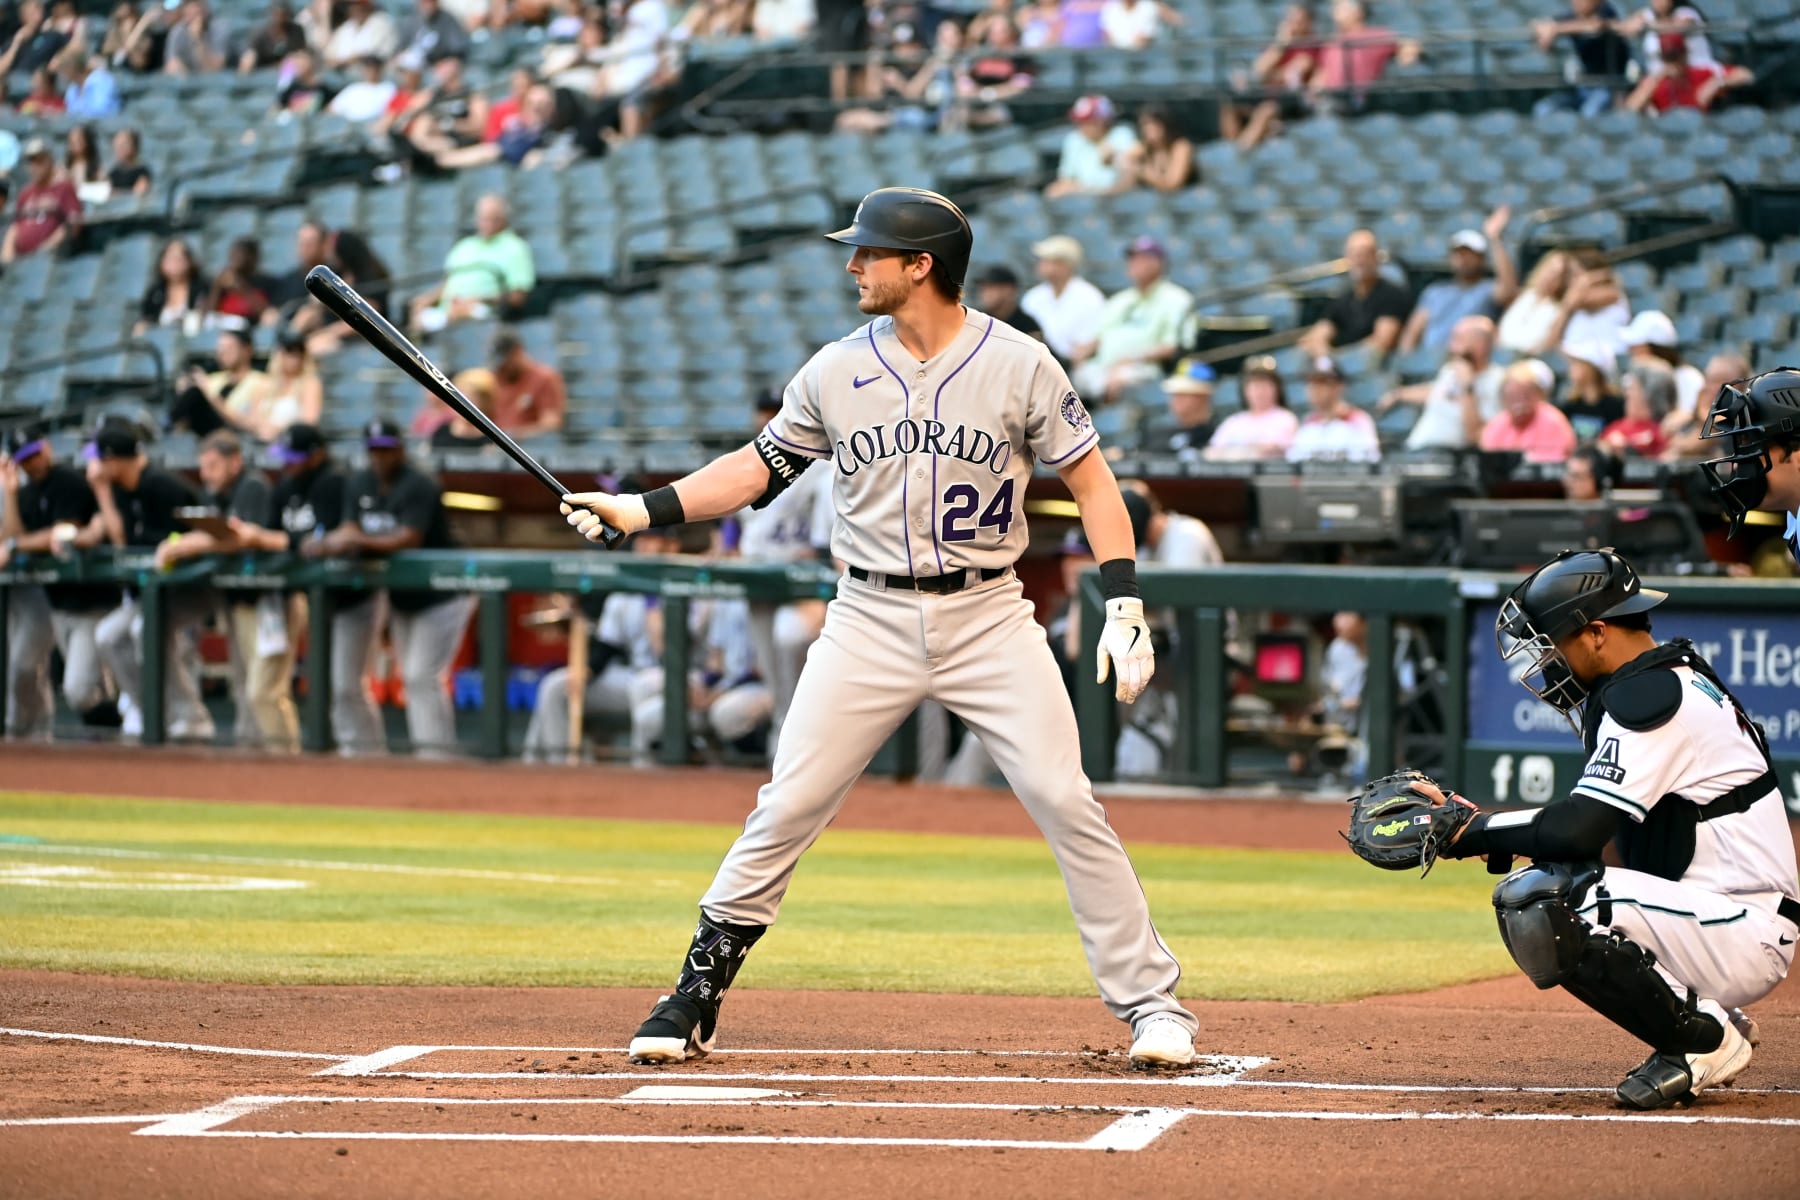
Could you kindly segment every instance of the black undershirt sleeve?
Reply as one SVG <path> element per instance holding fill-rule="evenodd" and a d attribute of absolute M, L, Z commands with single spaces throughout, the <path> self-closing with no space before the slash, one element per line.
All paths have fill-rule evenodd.
<path fill-rule="evenodd" d="M 1617 808 L 1584 795 L 1573 795 L 1532 813 L 1484 813 L 1474 819 L 1453 846 L 1445 852 L 1447 857 L 1464 858 L 1505 855 L 1550 861 L 1579 861 L 1597 858 L 1616 833 L 1624 816 Z"/>

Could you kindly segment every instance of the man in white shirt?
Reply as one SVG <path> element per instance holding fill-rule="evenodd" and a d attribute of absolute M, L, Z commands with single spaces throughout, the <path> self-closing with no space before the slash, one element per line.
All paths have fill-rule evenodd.
<path fill-rule="evenodd" d="M 1114 402 L 1130 387 L 1159 379 L 1190 336 L 1194 296 L 1167 278 L 1167 251 L 1154 237 L 1144 236 L 1135 239 L 1126 249 L 1127 272 L 1134 285 L 1108 298 L 1098 329 L 1086 342 L 1076 348 L 1072 379 L 1079 392 L 1095 400 Z"/>
<path fill-rule="evenodd" d="M 1287 453 L 1288 461 L 1328 460 L 1374 462 L 1380 459 L 1379 441 L 1374 423 L 1367 413 L 1348 403 L 1344 395 L 1344 376 L 1336 359 L 1321 355 L 1313 361 L 1307 382 L 1308 414 L 1301 422 Z"/>
<path fill-rule="evenodd" d="M 399 33 L 390 17 L 374 8 L 371 0 L 351 0 L 345 18 L 332 32 L 325 46 L 323 56 L 326 65 L 335 69 L 345 69 L 359 59 L 373 57 L 384 61 L 397 50 Z"/>
<path fill-rule="evenodd" d="M 1115 105 L 1105 96 L 1091 95 L 1079 98 L 1071 108 L 1069 118 L 1074 127 L 1064 138 L 1056 178 L 1044 192 L 1050 198 L 1071 194 L 1107 194 L 1121 190 L 1121 168 L 1128 152 L 1138 146 L 1138 138 L 1129 124 L 1112 125 L 1116 115 Z"/>
<path fill-rule="evenodd" d="M 1045 341 L 1059 360 L 1066 364 L 1073 360 L 1077 347 L 1096 337 L 1107 300 L 1101 290 L 1079 274 L 1084 258 L 1083 246 L 1075 238 L 1065 235 L 1055 235 L 1035 244 L 1032 249 L 1037 259 L 1037 273 L 1041 282 L 1025 292 L 1019 307 L 1039 323 Z"/>
<path fill-rule="evenodd" d="M 1404 444 L 1407 450 L 1460 449 L 1475 446 L 1485 423 L 1500 412 L 1503 369 L 1492 362 L 1496 323 L 1484 316 L 1464 317 L 1453 327 L 1444 364 L 1431 382 L 1394 389 L 1382 398 L 1377 411 L 1385 411 L 1398 403 L 1419 404 L 1422 409 Z"/>
<path fill-rule="evenodd" d="M 1180 14 L 1155 0 L 1105 0 L 1100 15 L 1101 27 L 1109 46 L 1124 49 L 1141 49 L 1153 42 L 1166 26 L 1176 26 L 1182 24 Z"/>

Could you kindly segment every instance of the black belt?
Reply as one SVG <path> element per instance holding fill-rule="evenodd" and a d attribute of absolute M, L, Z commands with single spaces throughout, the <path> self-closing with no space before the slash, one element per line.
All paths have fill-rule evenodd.
<path fill-rule="evenodd" d="M 1790 921 L 1800 928 L 1800 901 L 1785 896 L 1780 900 L 1776 911 L 1779 916 Z"/>
<path fill-rule="evenodd" d="M 889 589 L 910 590 L 924 593 L 939 594 L 955 593 L 979 583 L 999 578 L 1008 573 L 1009 567 L 970 569 L 933 576 L 920 577 L 872 572 L 853 566 L 847 572 L 853 579 Z"/>

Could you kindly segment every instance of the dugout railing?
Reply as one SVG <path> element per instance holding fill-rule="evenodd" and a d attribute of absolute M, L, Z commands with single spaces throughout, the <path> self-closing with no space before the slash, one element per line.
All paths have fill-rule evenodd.
<path fill-rule="evenodd" d="M 529 551 L 410 551 L 386 559 L 317 560 L 266 554 L 223 555 L 179 563 L 167 572 L 156 569 L 153 551 L 88 552 L 63 559 L 41 554 L 19 556 L 0 572 L 0 630 L 7 629 L 12 586 L 63 583 L 115 584 L 135 591 L 143 616 L 143 744 L 158 745 L 165 740 L 166 599 L 177 588 L 211 587 L 250 591 L 298 591 L 307 597 L 307 642 L 300 709 L 303 748 L 314 752 L 332 749 L 330 718 L 332 619 L 342 596 L 386 588 L 478 597 L 475 625 L 482 698 L 473 750 L 479 757 L 499 759 L 508 755 L 506 695 L 508 623 L 506 597 L 512 593 L 640 592 L 658 595 L 664 615 L 665 720 L 661 760 L 674 766 L 688 761 L 688 676 L 695 655 L 687 619 L 691 601 L 713 598 L 779 603 L 803 599 L 828 599 L 835 594 L 836 577 L 827 567 L 811 564 L 757 564 L 580 552 L 555 554 Z M 0 679 L 10 679 L 9 645 L 0 636 Z M 0 713 L 10 701 L 10 689 L 0 689 Z"/>

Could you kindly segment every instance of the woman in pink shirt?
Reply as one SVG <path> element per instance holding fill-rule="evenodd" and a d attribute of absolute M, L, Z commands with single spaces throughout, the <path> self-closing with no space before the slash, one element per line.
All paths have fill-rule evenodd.
<path fill-rule="evenodd" d="M 1483 429 L 1479 443 L 1481 451 L 1517 451 L 1533 462 L 1561 462 L 1576 448 L 1578 439 L 1567 417 L 1547 400 L 1555 384 L 1554 374 L 1543 362 L 1533 359 L 1517 361 L 1505 371 L 1502 386 L 1502 411 L 1494 416 Z"/>
<path fill-rule="evenodd" d="M 1205 448 L 1204 455 L 1208 460 L 1232 460 L 1282 457 L 1293 440 L 1299 420 L 1286 405 L 1283 385 L 1272 356 L 1250 359 L 1239 377 L 1244 408 L 1228 417 L 1219 425 Z"/>

